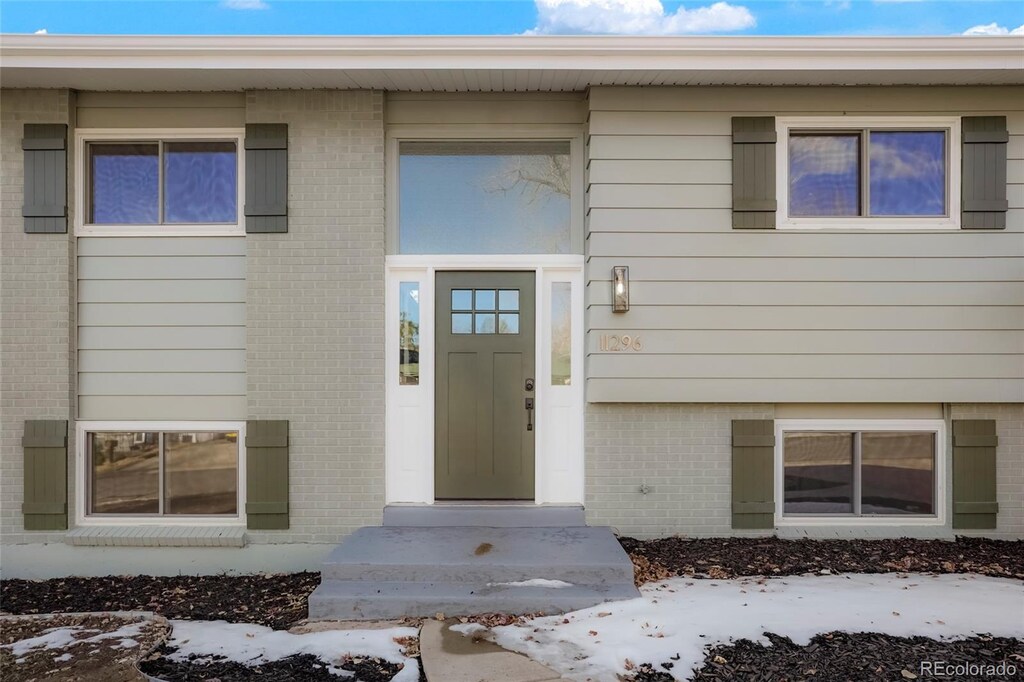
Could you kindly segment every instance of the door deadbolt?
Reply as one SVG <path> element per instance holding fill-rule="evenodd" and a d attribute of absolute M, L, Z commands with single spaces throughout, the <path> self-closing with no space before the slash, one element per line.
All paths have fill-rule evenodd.
<path fill-rule="evenodd" d="M 535 386 L 534 379 L 528 377 L 525 381 L 525 390 L 529 391 L 533 391 Z"/>

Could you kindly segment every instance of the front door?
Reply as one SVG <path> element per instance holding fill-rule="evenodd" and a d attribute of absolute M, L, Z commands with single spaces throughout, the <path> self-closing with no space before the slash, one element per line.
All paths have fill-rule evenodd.
<path fill-rule="evenodd" d="M 534 479 L 535 421 L 535 272 L 439 272 L 436 276 L 435 485 L 435 499 L 534 499 Z"/>

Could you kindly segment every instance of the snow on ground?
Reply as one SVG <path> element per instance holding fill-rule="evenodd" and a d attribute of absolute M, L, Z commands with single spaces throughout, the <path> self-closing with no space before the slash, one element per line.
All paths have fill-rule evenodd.
<path fill-rule="evenodd" d="M 573 587 L 573 584 L 564 581 L 539 578 L 528 579 L 528 580 L 509 582 L 488 583 L 487 587 L 541 587 L 558 589 L 563 588 Z"/>
<path fill-rule="evenodd" d="M 15 658 L 20 658 L 30 651 L 38 648 L 53 649 L 63 649 L 83 643 L 94 643 L 112 639 L 121 639 L 117 646 L 121 648 L 130 648 L 138 645 L 137 641 L 131 638 L 140 634 L 145 624 L 141 622 L 133 622 L 125 625 L 114 631 L 108 632 L 101 632 L 89 637 L 83 637 L 84 633 L 99 632 L 95 629 L 78 626 L 70 626 L 50 628 L 44 631 L 41 635 L 27 639 L 17 641 L 3 647 L 10 649 Z"/>
<path fill-rule="evenodd" d="M 167 644 L 178 649 L 168 657 L 174 660 L 186 660 L 193 655 L 200 657 L 223 656 L 230 660 L 252 665 L 278 660 L 296 654 L 312 654 L 324 661 L 332 672 L 342 675 L 351 674 L 335 667 L 344 656 L 358 657 L 378 657 L 393 663 L 404 663 L 405 667 L 393 678 L 395 682 L 416 682 L 419 676 L 417 660 L 405 657 L 396 638 L 418 638 L 418 629 L 410 627 L 398 627 L 374 630 L 326 630 L 298 635 L 253 624 L 230 624 L 223 621 L 198 621 L 172 620 L 172 632 Z"/>
<path fill-rule="evenodd" d="M 1018 581 L 970 575 L 890 574 L 882 575 L 842 574 L 838 575 L 724 580 L 696 580 L 676 578 L 641 588 L 642 598 L 605 604 L 561 616 L 536 618 L 519 625 L 495 627 L 490 637 L 503 647 L 522 653 L 572 679 L 616 679 L 615 674 L 626 674 L 625 662 L 661 664 L 679 655 L 671 672 L 677 680 L 685 680 L 704 661 L 704 647 L 742 638 L 768 643 L 761 633 L 770 632 L 790 637 L 796 644 L 806 644 L 816 634 L 832 631 L 875 632 L 898 636 L 925 636 L 935 638 L 960 638 L 977 633 L 1024 638 L 1024 585 Z M 469 634 L 483 629 L 474 623 L 451 628 Z"/>

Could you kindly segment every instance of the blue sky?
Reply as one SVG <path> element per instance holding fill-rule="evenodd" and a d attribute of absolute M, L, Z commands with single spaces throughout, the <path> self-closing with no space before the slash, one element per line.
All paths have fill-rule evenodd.
<path fill-rule="evenodd" d="M 1024 33 L 1024 2 L 1018 0 L 694 0 L 683 3 L 672 0 L 180 0 L 171 2 L 159 0 L 116 1 L 0 0 L 0 30 L 7 33 L 92 34 L 311 34 L 351 35 L 410 34 L 518 34 L 526 32 L 557 34 L 600 33 L 652 34 L 828 35 L 950 35 L 969 31 L 988 34 Z"/>

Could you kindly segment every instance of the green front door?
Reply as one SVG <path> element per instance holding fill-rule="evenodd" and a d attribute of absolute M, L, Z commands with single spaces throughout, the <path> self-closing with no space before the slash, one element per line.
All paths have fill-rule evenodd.
<path fill-rule="evenodd" d="M 534 440 L 536 412 L 533 408 L 535 367 L 535 272 L 438 272 L 436 276 L 435 498 L 440 499 L 534 499 Z"/>

